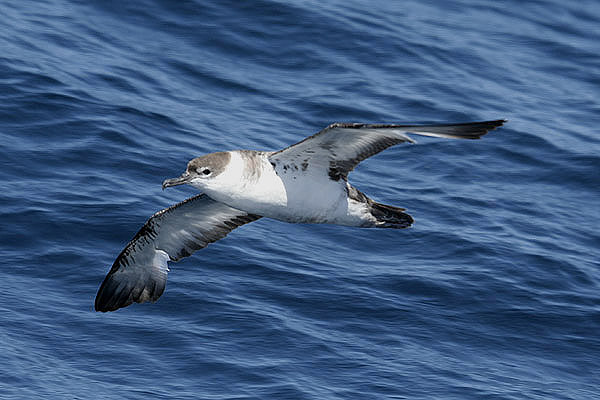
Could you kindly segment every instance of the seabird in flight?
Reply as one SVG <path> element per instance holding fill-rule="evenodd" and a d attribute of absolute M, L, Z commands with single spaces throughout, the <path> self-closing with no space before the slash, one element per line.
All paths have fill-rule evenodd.
<path fill-rule="evenodd" d="M 362 161 L 391 146 L 404 142 L 415 143 L 406 133 L 446 138 L 477 139 L 503 124 L 505 120 L 451 124 L 421 125 L 366 124 L 360 123 L 334 123 L 314 135 L 280 151 L 262 151 L 242 150 L 213 153 L 192 159 L 181 176 L 163 181 L 163 188 L 185 184 L 201 189 L 202 193 L 154 214 L 120 253 L 100 287 L 95 302 L 95 310 L 104 312 L 116 310 L 136 302 L 156 301 L 164 292 L 168 270 L 168 261 L 177 261 L 224 237 L 235 228 L 263 217 L 272 218 L 291 223 L 325 223 L 370 228 L 408 228 L 414 221 L 402 208 L 378 203 L 348 183 L 348 174 Z"/>

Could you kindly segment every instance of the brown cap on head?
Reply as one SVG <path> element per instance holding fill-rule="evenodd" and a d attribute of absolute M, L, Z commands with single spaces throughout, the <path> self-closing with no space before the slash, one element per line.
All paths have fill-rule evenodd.
<path fill-rule="evenodd" d="M 222 173 L 230 162 L 231 156 L 229 152 L 217 152 L 192 159 L 187 166 L 186 172 L 179 177 L 165 180 L 162 185 L 163 190 L 168 187 L 190 183 L 192 179 L 199 176 L 210 177 L 214 177 Z"/>
<path fill-rule="evenodd" d="M 229 163 L 232 155 L 228 152 L 216 152 L 192 159 L 187 166 L 187 173 L 194 174 L 192 173 L 202 174 L 206 168 L 209 170 L 212 176 L 216 176 L 223 172 Z"/>

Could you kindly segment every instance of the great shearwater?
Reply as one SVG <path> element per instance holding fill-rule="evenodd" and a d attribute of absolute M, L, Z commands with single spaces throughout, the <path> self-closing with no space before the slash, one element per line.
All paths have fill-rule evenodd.
<path fill-rule="evenodd" d="M 224 237 L 235 228 L 263 217 L 294 223 L 325 223 L 370 228 L 408 228 L 414 221 L 402 208 L 378 203 L 348 183 L 348 174 L 362 161 L 391 146 L 404 142 L 415 143 L 406 133 L 446 138 L 475 139 L 502 125 L 506 120 L 450 124 L 422 125 L 365 124 L 361 123 L 334 123 L 314 135 L 280 151 L 262 151 L 242 150 L 213 153 L 192 159 L 181 177 L 164 180 L 162 187 L 190 184 L 204 192 L 154 214 L 120 253 L 100 287 L 95 300 L 95 310 L 104 312 L 116 310 L 136 302 L 156 301 L 164 291 L 169 270 L 167 261 L 177 261 Z"/>

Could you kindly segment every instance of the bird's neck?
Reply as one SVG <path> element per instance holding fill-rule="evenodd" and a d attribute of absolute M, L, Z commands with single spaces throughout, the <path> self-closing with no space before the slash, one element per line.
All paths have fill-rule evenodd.
<path fill-rule="evenodd" d="M 232 207 L 255 213 L 263 206 L 284 205 L 287 201 L 285 189 L 281 180 L 277 175 L 268 160 L 267 153 L 252 151 L 232 151 L 230 161 L 226 169 L 219 177 L 218 183 L 214 187 L 203 190 L 207 195 Z"/>

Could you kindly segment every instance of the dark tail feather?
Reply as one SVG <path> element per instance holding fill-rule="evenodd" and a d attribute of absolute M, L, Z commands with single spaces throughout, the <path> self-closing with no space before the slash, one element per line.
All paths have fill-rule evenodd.
<path fill-rule="evenodd" d="M 398 229 L 410 227 L 414 221 L 410 215 L 404 212 L 404 209 L 375 202 L 371 203 L 371 213 L 378 221 L 375 227 L 384 228 L 393 228 Z"/>

